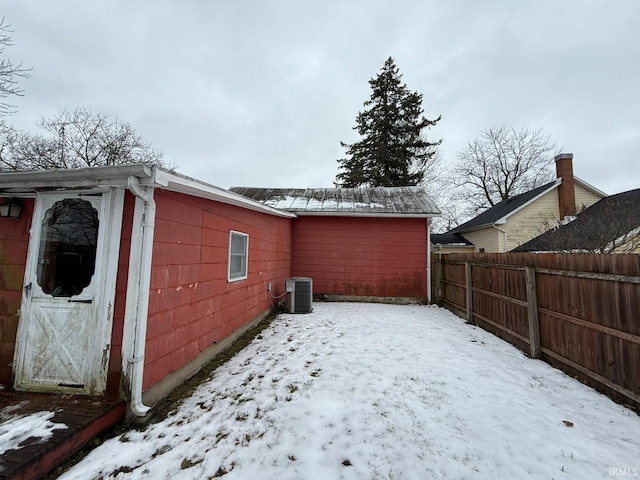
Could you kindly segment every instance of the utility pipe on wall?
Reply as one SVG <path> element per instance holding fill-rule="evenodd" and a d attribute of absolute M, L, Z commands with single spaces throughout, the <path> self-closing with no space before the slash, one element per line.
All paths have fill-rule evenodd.
<path fill-rule="evenodd" d="M 142 403 L 142 395 L 148 309 L 150 281 L 156 206 L 153 197 L 153 189 L 150 193 L 141 187 L 137 177 L 131 176 L 128 179 L 128 186 L 133 195 L 142 201 L 144 205 L 144 212 L 141 224 L 141 233 L 136 234 L 136 224 L 133 225 L 129 270 L 129 285 L 134 285 L 128 291 L 125 317 L 129 317 L 134 322 L 135 330 L 131 356 L 128 360 L 131 368 L 131 373 L 129 381 L 131 395 L 130 404 L 131 412 L 137 416 L 144 416 L 150 409 Z M 134 234 L 137 238 L 135 243 L 136 248 L 134 248 Z M 129 299 L 129 292 L 133 294 L 133 298 Z"/>

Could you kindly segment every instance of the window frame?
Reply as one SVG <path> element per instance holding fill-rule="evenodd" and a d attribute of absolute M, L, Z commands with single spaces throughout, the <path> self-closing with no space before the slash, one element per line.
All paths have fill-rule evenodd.
<path fill-rule="evenodd" d="M 227 279 L 229 283 L 247 279 L 248 275 L 248 264 L 249 242 L 249 235 L 245 233 L 233 230 L 230 230 L 229 235 L 228 258 L 228 272 Z M 245 245 L 244 253 L 240 254 L 232 252 L 233 238 L 235 236 L 241 237 L 245 239 Z M 232 257 L 244 257 L 244 275 L 242 271 L 242 268 L 240 272 L 231 272 L 232 264 Z M 232 276 L 233 273 L 236 276 Z"/>

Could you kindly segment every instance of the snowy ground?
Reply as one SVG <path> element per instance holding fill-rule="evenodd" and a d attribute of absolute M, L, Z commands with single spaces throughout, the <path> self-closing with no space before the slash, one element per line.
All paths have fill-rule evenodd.
<path fill-rule="evenodd" d="M 531 360 L 511 346 L 438 307 L 335 303 L 318 303 L 309 315 L 281 315 L 252 343 L 221 368 L 163 422 L 110 439 L 61 477 L 65 479 L 127 478 L 170 479 L 369 479 L 590 479 L 640 475 L 640 417 L 540 361 Z"/>

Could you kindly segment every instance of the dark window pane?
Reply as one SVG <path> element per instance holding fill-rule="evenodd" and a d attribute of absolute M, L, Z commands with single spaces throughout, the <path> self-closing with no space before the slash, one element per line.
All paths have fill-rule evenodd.
<path fill-rule="evenodd" d="M 99 223 L 97 210 L 93 208 L 90 202 L 80 199 L 65 199 L 57 202 L 45 213 L 42 226 L 37 273 L 37 281 L 45 293 L 58 297 L 69 297 L 79 294 L 84 288 L 90 284 L 95 269 L 98 229 Z"/>

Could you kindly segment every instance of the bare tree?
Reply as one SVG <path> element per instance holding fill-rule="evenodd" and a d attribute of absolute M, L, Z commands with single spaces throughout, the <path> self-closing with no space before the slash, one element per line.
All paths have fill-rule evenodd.
<path fill-rule="evenodd" d="M 39 135 L 32 135 L 22 132 L 11 127 L 6 127 L 0 134 L 0 170 L 27 170 L 55 168 L 55 164 L 52 161 L 55 155 L 55 144 L 49 140 Z"/>
<path fill-rule="evenodd" d="M 19 85 L 18 80 L 28 76 L 30 70 L 3 57 L 5 48 L 12 45 L 11 29 L 3 17 L 0 21 L 0 170 L 36 170 L 40 169 L 85 167 L 134 163 L 165 166 L 160 152 L 152 148 L 129 124 L 111 119 L 103 114 L 95 114 L 85 107 L 62 111 L 56 118 L 42 119 L 38 124 L 44 131 L 46 135 L 25 133 L 5 124 L 4 117 L 12 112 L 14 107 L 3 100 L 10 97 L 23 95 L 23 90 Z"/>
<path fill-rule="evenodd" d="M 135 163 L 143 163 L 155 165 L 160 164 L 162 159 L 162 154 L 154 149 L 128 124 L 110 118 L 103 114 L 94 114 L 89 109 L 81 107 L 74 110 L 65 110 L 55 118 L 43 119 L 37 124 L 52 136 L 56 144 L 56 164 L 61 168 L 68 168 L 84 166 L 96 166 Z"/>
<path fill-rule="evenodd" d="M 66 110 L 55 117 L 42 119 L 38 124 L 48 135 L 32 135 L 13 131 L 5 135 L 4 147 L 0 147 L 0 169 L 21 170 L 34 170 L 56 168 L 71 168 L 141 163 L 156 166 L 167 166 L 163 160 L 162 153 L 151 147 L 129 124 L 110 118 L 103 114 L 94 114 L 89 109 L 81 107 L 73 110 Z"/>
<path fill-rule="evenodd" d="M 453 168 L 451 183 L 457 189 L 455 199 L 464 201 L 469 205 L 471 213 L 475 214 L 479 211 L 491 207 L 501 201 L 542 185 L 553 179 L 553 171 L 550 167 L 553 161 L 556 144 L 540 129 L 533 129 L 525 126 L 518 130 L 501 126 L 484 130 L 479 138 L 470 141 L 464 149 L 458 153 L 458 164 Z"/>
<path fill-rule="evenodd" d="M 425 166 L 423 179 L 420 184 L 435 203 L 441 211 L 441 216 L 432 218 L 429 222 L 431 233 L 443 232 L 458 224 L 462 213 L 459 203 L 451 200 L 450 193 L 449 176 L 447 163 L 443 158 L 440 150 L 437 150 L 434 154 L 431 161 Z"/>
<path fill-rule="evenodd" d="M 443 233 L 464 222 L 466 218 L 465 213 L 464 206 L 448 197 L 445 192 L 441 195 L 431 196 L 441 212 L 441 216 L 432 218 L 429 223 L 431 233 Z"/>
<path fill-rule="evenodd" d="M 3 100 L 11 96 L 22 96 L 23 91 L 18 82 L 19 78 L 28 77 L 29 69 L 24 68 L 21 63 L 17 65 L 8 59 L 4 58 L 4 52 L 6 47 L 13 45 L 11 37 L 12 30 L 3 17 L 0 21 L 0 100 L 0 118 L 10 113 L 14 107 Z"/>

